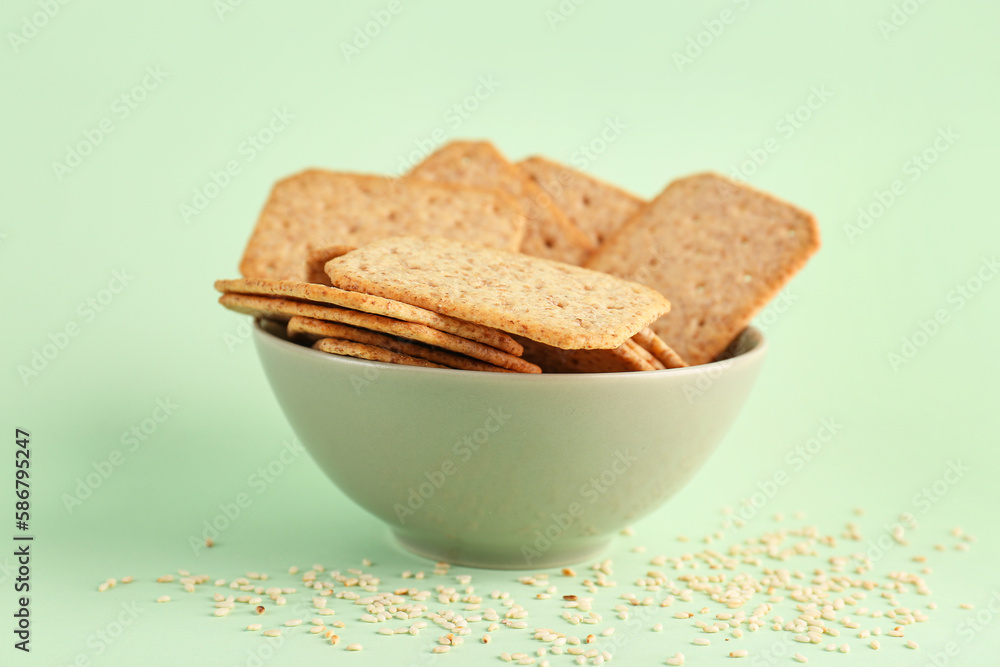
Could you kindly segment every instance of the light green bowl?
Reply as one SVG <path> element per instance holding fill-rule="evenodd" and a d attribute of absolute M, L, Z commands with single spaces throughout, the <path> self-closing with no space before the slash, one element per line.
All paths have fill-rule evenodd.
<path fill-rule="evenodd" d="M 455 564 L 508 569 L 552 567 L 581 561 L 598 555 L 617 531 L 659 507 L 692 477 L 720 442 L 746 400 L 764 358 L 767 344 L 759 330 L 747 329 L 733 345 L 731 358 L 691 368 L 629 373 L 525 375 L 400 366 L 331 355 L 294 344 L 255 325 L 255 345 L 275 396 L 297 435 L 317 463 L 347 496 L 390 526 L 402 544 L 421 555 Z"/>

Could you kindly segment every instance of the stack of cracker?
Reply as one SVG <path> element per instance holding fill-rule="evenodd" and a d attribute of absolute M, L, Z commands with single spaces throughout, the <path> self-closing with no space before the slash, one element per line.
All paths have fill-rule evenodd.
<path fill-rule="evenodd" d="M 243 279 L 216 282 L 226 307 L 262 318 L 271 329 L 278 324 L 290 339 L 329 353 L 394 363 L 504 372 L 606 372 L 668 369 L 719 360 L 752 319 L 819 248 L 818 229 L 812 215 L 767 194 L 712 173 L 678 179 L 650 202 L 565 165 L 537 156 L 513 164 L 488 141 L 455 141 L 442 146 L 401 179 L 312 169 L 276 183 L 248 243 L 240 267 Z"/>

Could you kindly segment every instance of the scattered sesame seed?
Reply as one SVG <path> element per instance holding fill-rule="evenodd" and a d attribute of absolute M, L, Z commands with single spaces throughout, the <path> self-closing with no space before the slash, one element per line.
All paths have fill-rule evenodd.
<path fill-rule="evenodd" d="M 261 633 L 265 636 L 270 637 L 277 637 L 281 636 L 281 629 L 269 629 Z"/>
<path fill-rule="evenodd" d="M 363 647 L 360 643 L 354 643 L 346 645 L 346 650 L 351 651 L 360 651 L 364 648 Z"/>
<path fill-rule="evenodd" d="M 905 645 L 908 648 L 913 649 L 915 650 L 919 648 L 919 646 L 916 642 L 912 640 L 908 640 Z"/>
<path fill-rule="evenodd" d="M 171 600 L 170 596 L 164 595 L 159 597 L 158 597 L 156 601 L 158 603 L 165 603 L 170 601 Z"/>

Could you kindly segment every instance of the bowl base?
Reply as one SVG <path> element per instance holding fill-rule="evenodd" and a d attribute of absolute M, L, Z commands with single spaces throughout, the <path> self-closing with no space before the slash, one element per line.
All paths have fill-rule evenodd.
<path fill-rule="evenodd" d="M 597 558 L 609 545 L 614 537 L 603 536 L 582 540 L 574 540 L 570 543 L 553 542 L 547 550 L 539 551 L 533 548 L 520 546 L 503 549 L 492 545 L 461 544 L 420 539 L 394 530 L 395 539 L 406 549 L 420 556 L 440 562 L 477 568 L 513 570 L 543 569 L 570 565 Z"/>

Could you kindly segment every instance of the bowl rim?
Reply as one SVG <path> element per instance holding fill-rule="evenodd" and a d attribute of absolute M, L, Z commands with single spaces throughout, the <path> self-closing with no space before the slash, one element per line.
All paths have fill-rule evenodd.
<path fill-rule="evenodd" d="M 730 368 L 760 362 L 768 348 L 768 340 L 761 329 L 748 324 L 733 341 L 738 341 L 747 336 L 751 338 L 749 348 L 734 355 L 701 365 L 638 372 L 628 371 L 597 373 L 520 373 L 474 372 L 460 369 L 423 367 L 388 363 L 326 353 L 309 347 L 297 344 L 262 327 L 260 318 L 254 317 L 252 326 L 255 342 L 258 346 L 269 345 L 293 354 L 297 354 L 315 359 L 315 363 L 322 363 L 355 367 L 359 370 L 375 369 L 381 372 L 422 374 L 428 373 L 433 377 L 477 378 L 487 374 L 499 382 L 536 382 L 553 383 L 575 381 L 586 379 L 599 382 L 631 377 L 638 381 L 642 379 L 671 377 L 678 378 L 724 372 Z"/>

